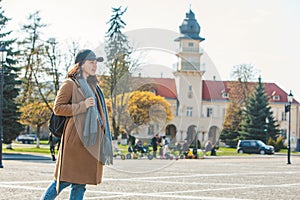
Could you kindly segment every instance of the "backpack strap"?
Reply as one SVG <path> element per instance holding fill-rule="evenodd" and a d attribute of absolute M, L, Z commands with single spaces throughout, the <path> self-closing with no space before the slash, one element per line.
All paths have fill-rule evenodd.
<path fill-rule="evenodd" d="M 61 150 L 59 152 L 60 156 L 59 154 L 59 159 L 58 163 L 59 161 L 58 167 L 57 178 L 56 183 L 57 181 L 56 186 L 56 191 L 58 195 L 60 191 L 59 192 L 60 182 L 60 178 L 62 165 L 62 161 L 64 146 L 64 133 L 61 138 L 61 148 L 60 146 Z"/>

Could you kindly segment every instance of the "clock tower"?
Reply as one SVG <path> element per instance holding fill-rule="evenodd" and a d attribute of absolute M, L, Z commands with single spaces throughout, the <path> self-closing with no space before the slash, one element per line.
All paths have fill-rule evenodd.
<path fill-rule="evenodd" d="M 188 130 L 187 132 L 183 131 L 182 133 L 184 138 L 188 138 L 189 142 L 193 141 L 199 131 L 201 114 L 202 96 L 202 77 L 205 71 L 200 67 L 200 63 L 202 52 L 200 46 L 200 42 L 204 41 L 205 39 L 199 36 L 201 28 L 196 19 L 195 15 L 191 9 L 186 14 L 185 18 L 182 23 L 179 27 L 180 31 L 180 36 L 174 40 L 179 43 L 179 47 L 176 56 L 178 57 L 177 68 L 174 73 L 176 84 L 178 103 L 178 109 L 177 118 L 180 130 Z"/>

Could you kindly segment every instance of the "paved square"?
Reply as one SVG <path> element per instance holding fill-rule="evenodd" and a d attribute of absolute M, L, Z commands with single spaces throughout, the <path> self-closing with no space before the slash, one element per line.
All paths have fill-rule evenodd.
<path fill-rule="evenodd" d="M 87 186 L 85 199 L 157 199 L 192 199 L 215 200 L 262 199 L 260 200 L 274 199 L 278 200 L 282 199 L 287 200 L 299 199 L 300 191 L 300 156 L 292 156 L 292 165 L 286 165 L 286 156 L 278 155 L 252 155 L 254 156 L 232 157 L 207 157 L 204 159 L 192 160 L 188 159 L 180 160 L 162 160 L 158 159 L 152 160 L 125 160 L 115 159 L 113 167 L 105 167 L 103 183 L 97 186 Z M 3 160 L 4 168 L 0 170 L 1 177 L 0 184 L 0 200 L 38 199 L 52 179 L 54 167 L 54 162 L 47 158 L 45 159 L 27 160 Z M 69 189 L 65 189 L 57 199 L 68 199 Z"/>

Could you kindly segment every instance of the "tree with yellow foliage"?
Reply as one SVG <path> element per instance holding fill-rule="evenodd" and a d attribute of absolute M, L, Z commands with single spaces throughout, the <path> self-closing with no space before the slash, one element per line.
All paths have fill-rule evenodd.
<path fill-rule="evenodd" d="M 39 148 L 40 129 L 44 125 L 49 121 L 49 117 L 51 116 L 51 111 L 50 111 L 45 103 L 37 102 L 33 102 L 35 103 L 30 103 L 20 108 L 21 115 L 20 120 L 22 124 L 27 124 L 32 126 L 36 126 L 37 130 L 37 148 Z"/>
<path fill-rule="evenodd" d="M 134 124 L 138 125 L 149 124 L 150 122 L 159 123 L 163 122 L 167 123 L 173 119 L 173 115 L 171 111 L 171 106 L 169 102 L 163 97 L 159 96 L 156 95 L 151 92 L 143 91 L 136 91 L 131 94 L 128 105 L 128 110 L 131 118 Z"/>

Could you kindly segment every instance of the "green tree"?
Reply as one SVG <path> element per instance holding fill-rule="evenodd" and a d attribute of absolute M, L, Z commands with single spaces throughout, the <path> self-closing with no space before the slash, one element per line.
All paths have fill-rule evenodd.
<path fill-rule="evenodd" d="M 3 67 L 4 76 L 3 85 L 3 98 L 4 96 L 3 103 L 3 142 L 6 144 L 10 144 L 23 129 L 23 126 L 19 122 L 20 113 L 18 112 L 18 108 L 19 104 L 17 104 L 16 99 L 19 93 L 19 87 L 21 83 L 18 79 L 18 74 L 20 71 L 20 67 L 17 66 L 17 62 L 16 57 L 19 52 L 13 51 L 12 44 L 15 43 L 16 39 L 6 39 L 13 31 L 5 31 L 6 26 L 10 19 L 5 16 L 1 6 L 0 7 L 0 45 L 5 45 L 7 52 L 7 56 L 6 60 L 1 67 Z"/>
<path fill-rule="evenodd" d="M 226 109 L 226 113 L 223 125 L 223 128 L 220 135 L 220 140 L 226 144 L 230 146 L 236 146 L 240 135 L 239 133 L 240 129 L 240 125 L 243 119 L 242 111 L 245 105 L 245 102 L 251 92 L 252 92 L 253 88 L 249 82 L 255 75 L 255 70 L 252 65 L 244 64 L 233 66 L 233 70 L 231 76 L 232 78 L 238 80 L 236 81 L 227 82 L 227 87 L 229 95 L 229 99 L 230 101 Z"/>
<path fill-rule="evenodd" d="M 107 58 L 106 65 L 109 70 L 109 76 L 102 76 L 107 79 L 102 81 L 108 83 L 110 98 L 111 98 L 112 112 L 111 119 L 112 117 L 112 126 L 114 137 L 117 138 L 120 130 L 121 110 L 118 110 L 119 105 L 124 105 L 124 99 L 120 97 L 121 103 L 117 101 L 117 96 L 121 94 L 122 96 L 129 91 L 128 87 L 131 75 L 129 71 L 132 66 L 133 62 L 130 57 L 133 51 L 133 50 L 129 43 L 127 36 L 122 32 L 126 25 L 122 18 L 127 9 L 126 7 L 123 11 L 121 7 L 112 9 L 113 14 L 108 22 L 111 25 L 106 33 L 106 41 L 105 50 Z"/>
<path fill-rule="evenodd" d="M 265 91 L 264 85 L 259 77 L 257 85 L 253 94 L 248 98 L 244 112 L 244 116 L 243 121 L 241 124 L 240 139 L 252 139 L 261 140 L 268 144 L 268 136 L 275 137 L 279 130 L 277 130 L 278 125 L 276 121 L 273 116 L 273 111 L 272 113 L 271 108 L 269 105 L 269 98 Z M 263 130 L 268 126 L 268 132 Z"/>
<path fill-rule="evenodd" d="M 280 126 L 278 122 L 274 117 L 273 115 L 273 111 L 271 109 L 269 113 L 269 114 L 266 120 L 265 129 L 264 129 L 266 136 L 266 140 L 269 141 L 269 139 L 271 139 L 277 141 L 278 137 L 280 137 L 281 133 L 279 126 Z M 268 143 L 269 145 L 269 142 L 267 142 Z"/>

